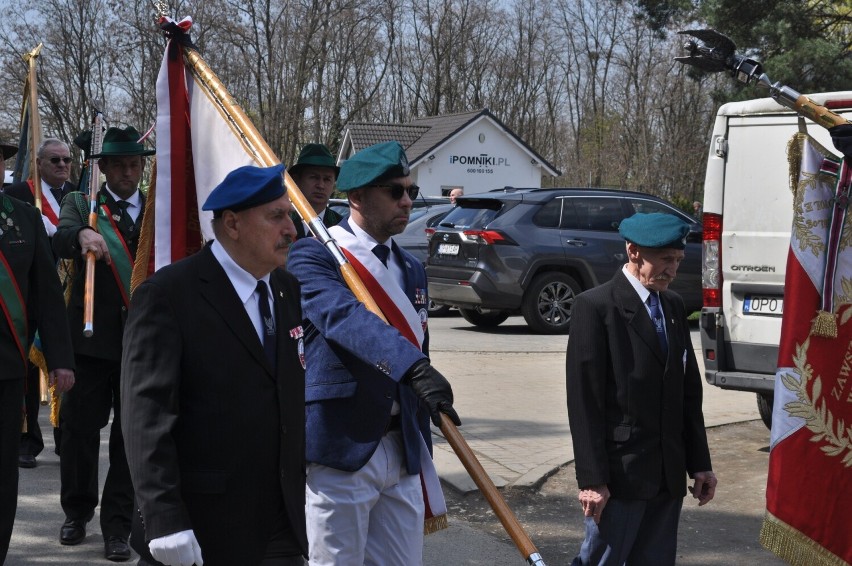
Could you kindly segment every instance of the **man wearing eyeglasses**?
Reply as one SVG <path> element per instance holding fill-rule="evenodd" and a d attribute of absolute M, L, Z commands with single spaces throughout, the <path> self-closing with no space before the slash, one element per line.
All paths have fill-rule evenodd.
<path fill-rule="evenodd" d="M 307 471 L 306 512 L 311 566 L 368 564 L 381 565 L 421 565 L 424 521 L 439 518 L 445 507 L 431 458 L 430 418 L 438 426 L 443 412 L 458 425 L 450 383 L 429 363 L 428 350 L 426 275 L 421 262 L 395 244 L 392 237 L 405 229 L 417 193 L 403 148 L 396 142 L 385 142 L 359 151 L 342 165 L 336 186 L 349 197 L 351 216 L 329 230 L 373 296 L 389 324 L 368 310 L 347 287 L 331 252 L 316 239 L 306 238 L 295 243 L 288 260 L 288 269 L 300 280 L 304 323 L 306 367 L 306 447 Z M 428 488 L 424 499 L 420 478 Z"/>
<path fill-rule="evenodd" d="M 56 138 L 45 138 L 36 151 L 36 165 L 41 185 L 42 219 L 49 236 L 55 234 L 61 202 L 66 195 L 74 190 L 73 184 L 69 181 L 72 161 L 68 144 Z M 36 458 L 44 448 L 43 436 L 38 421 L 40 403 L 39 368 L 29 362 L 26 385 L 26 411 L 27 431 L 21 434 L 18 465 L 23 468 L 34 468 L 37 464 Z M 4 193 L 35 206 L 35 188 L 32 179 L 10 185 L 5 189 Z M 58 447 L 60 440 L 59 429 L 54 429 L 54 437 Z"/>

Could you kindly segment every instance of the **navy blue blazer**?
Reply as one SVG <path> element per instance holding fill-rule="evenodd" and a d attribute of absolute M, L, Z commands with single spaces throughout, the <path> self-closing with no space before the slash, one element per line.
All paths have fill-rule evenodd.
<path fill-rule="evenodd" d="M 408 369 L 428 354 L 428 332 L 422 352 L 395 329 L 367 310 L 348 288 L 331 253 L 315 238 L 297 240 L 290 252 L 286 269 L 300 281 L 304 321 L 306 364 L 306 461 L 345 471 L 357 471 L 365 465 L 376 449 L 389 423 L 393 400 L 399 401 L 407 470 L 409 474 L 420 473 L 419 435 L 431 451 L 431 441 L 428 410 L 411 388 L 400 381 Z M 405 292 L 422 319 L 426 321 L 427 287 L 425 271 L 420 261 L 394 243 L 391 248 L 405 271 Z M 351 232 L 348 218 L 339 225 Z"/>

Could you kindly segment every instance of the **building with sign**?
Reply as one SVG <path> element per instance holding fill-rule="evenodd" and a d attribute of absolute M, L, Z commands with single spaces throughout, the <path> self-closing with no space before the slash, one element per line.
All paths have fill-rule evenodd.
<path fill-rule="evenodd" d="M 345 128 L 338 160 L 338 165 L 358 151 L 373 144 L 394 140 L 399 141 L 406 151 L 411 167 L 411 174 L 425 196 L 448 196 L 452 189 L 463 188 L 465 196 L 507 186 L 520 187 L 541 187 L 543 175 L 558 176 L 562 174 L 501 122 L 487 108 L 478 111 L 417 119 L 405 124 L 350 123 Z"/>

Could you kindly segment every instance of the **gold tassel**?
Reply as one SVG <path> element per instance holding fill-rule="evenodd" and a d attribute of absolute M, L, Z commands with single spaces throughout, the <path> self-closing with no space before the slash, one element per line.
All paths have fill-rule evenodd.
<path fill-rule="evenodd" d="M 441 530 L 448 528 L 448 520 L 446 514 L 442 514 L 426 519 L 424 522 L 424 534 L 427 535 L 432 534 Z"/>
<path fill-rule="evenodd" d="M 55 386 L 51 386 L 50 389 L 50 422 L 54 428 L 59 428 L 59 414 L 61 402 L 61 394 L 56 393 Z"/>
<path fill-rule="evenodd" d="M 811 335 L 819 337 L 830 338 L 837 338 L 838 332 L 836 316 L 834 313 L 822 310 L 819 310 L 817 316 L 812 321 Z"/>
<path fill-rule="evenodd" d="M 775 517 L 767 511 L 765 515 L 759 538 L 761 545 L 775 554 L 793 566 L 848 566 L 847 562 L 834 554 L 806 535 Z"/>

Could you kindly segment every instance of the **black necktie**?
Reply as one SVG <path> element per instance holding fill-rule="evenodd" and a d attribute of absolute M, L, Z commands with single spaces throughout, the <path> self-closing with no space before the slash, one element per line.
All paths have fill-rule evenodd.
<path fill-rule="evenodd" d="M 126 209 L 131 205 L 128 201 L 122 200 L 118 200 L 116 203 L 120 210 L 119 218 L 119 222 L 123 224 L 129 231 L 132 231 L 134 227 L 134 223 Z"/>
<path fill-rule="evenodd" d="M 276 349 L 276 337 L 275 320 L 270 309 L 266 283 L 262 281 L 258 281 L 256 289 L 258 296 L 258 305 L 262 323 L 263 347 L 273 372 L 275 372 L 277 360 Z"/>
<path fill-rule="evenodd" d="M 387 267 L 387 264 L 390 253 L 390 248 L 383 244 L 378 244 L 372 248 L 373 254 L 382 262 L 385 267 Z"/>
<path fill-rule="evenodd" d="M 660 307 L 659 298 L 656 292 L 651 292 L 648 298 L 648 303 L 651 317 L 654 324 L 658 339 L 662 350 L 664 354 L 667 354 L 667 343 L 664 325 L 664 321 Z"/>

